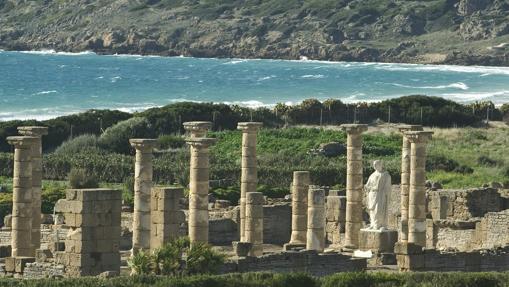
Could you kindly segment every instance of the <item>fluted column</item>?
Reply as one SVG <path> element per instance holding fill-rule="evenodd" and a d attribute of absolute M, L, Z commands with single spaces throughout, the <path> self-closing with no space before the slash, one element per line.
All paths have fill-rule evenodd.
<path fill-rule="evenodd" d="M 212 123 L 208 121 L 190 121 L 192 122 L 187 122 L 183 123 L 184 128 L 188 134 L 188 137 L 193 138 L 198 138 L 205 137 L 207 133 L 207 131 L 211 129 L 212 125 Z"/>
<path fill-rule="evenodd" d="M 409 203 L 408 218 L 408 242 L 425 247 L 426 245 L 426 191 L 425 187 L 426 175 L 425 165 L 426 161 L 426 144 L 431 138 L 433 132 L 421 131 L 410 131 L 405 134 L 411 144 L 410 175 Z"/>
<path fill-rule="evenodd" d="M 307 224 L 308 195 L 309 186 L 310 182 L 310 173 L 307 171 L 294 171 L 293 175 L 292 190 L 292 230 L 290 242 L 291 245 L 306 244 Z"/>
<path fill-rule="evenodd" d="M 246 241 L 245 235 L 246 201 L 246 194 L 250 192 L 256 192 L 257 185 L 258 181 L 257 176 L 257 164 L 256 153 L 257 133 L 262 124 L 258 122 L 239 122 L 237 128 L 242 131 L 242 157 L 241 168 L 242 168 L 241 179 L 240 214 L 240 241 Z"/>
<path fill-rule="evenodd" d="M 345 240 L 344 247 L 351 249 L 356 249 L 359 245 L 359 234 L 363 224 L 362 213 L 363 207 L 362 203 L 363 197 L 363 173 L 362 150 L 362 133 L 367 131 L 367 125 L 363 124 L 346 124 L 341 126 L 343 130 L 347 132 L 347 173 L 346 194 L 347 198 L 345 232 Z"/>
<path fill-rule="evenodd" d="M 209 224 L 208 211 L 209 176 L 209 147 L 216 142 L 216 139 L 210 138 L 201 138 L 195 137 L 193 138 L 188 138 L 186 141 L 190 148 L 191 157 L 190 162 L 190 182 L 189 186 L 190 190 L 189 197 L 189 220 L 188 225 L 190 242 L 203 242 L 208 243 Z"/>
<path fill-rule="evenodd" d="M 31 156 L 32 166 L 32 227 L 31 240 L 34 255 L 36 249 L 40 249 L 41 239 L 41 204 L 42 182 L 43 171 L 42 166 L 42 136 L 47 135 L 48 133 L 48 128 L 40 126 L 27 126 L 23 127 L 18 127 L 18 131 L 21 135 L 35 137 L 37 138 L 32 146 L 32 152 Z"/>
<path fill-rule="evenodd" d="M 251 243 L 251 248 L 248 254 L 250 256 L 259 256 L 263 255 L 263 211 L 264 197 L 262 193 L 258 192 L 248 192 L 246 195 L 246 209 L 245 242 Z"/>
<path fill-rule="evenodd" d="M 37 142 L 37 137 L 21 136 L 7 137 L 7 142 L 15 147 L 14 160 L 13 189 L 12 229 L 11 234 L 12 257 L 25 256 L 34 257 L 35 255 L 31 239 L 32 231 L 32 217 L 33 209 L 32 200 L 33 196 L 32 191 L 32 164 L 31 160 L 32 154 L 32 148 Z"/>
<path fill-rule="evenodd" d="M 133 226 L 133 247 L 132 251 L 134 255 L 138 250 L 150 250 L 150 245 L 151 210 L 151 194 L 153 175 L 153 166 L 152 162 L 153 154 L 153 149 L 155 146 L 157 141 L 154 139 L 130 139 L 131 146 L 136 149 L 135 171 L 134 192 L 134 203 Z"/>
<path fill-rule="evenodd" d="M 422 126 L 418 125 L 402 125 L 397 128 L 403 135 L 402 145 L 401 166 L 400 202 L 401 224 L 400 222 L 399 238 L 400 242 L 407 242 L 408 238 L 408 211 L 409 197 L 410 175 L 410 154 L 411 144 L 405 135 L 406 132 L 411 131 L 422 131 Z"/>
<path fill-rule="evenodd" d="M 323 251 L 325 247 L 325 190 L 314 186 L 310 186 L 308 194 L 307 227 L 307 231 L 306 250 L 315 250 L 319 252 Z"/>

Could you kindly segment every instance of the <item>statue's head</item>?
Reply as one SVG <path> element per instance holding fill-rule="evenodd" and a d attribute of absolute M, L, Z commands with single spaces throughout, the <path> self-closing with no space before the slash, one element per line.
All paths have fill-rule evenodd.
<path fill-rule="evenodd" d="M 379 160 L 375 160 L 373 163 L 373 167 L 376 171 L 381 172 L 385 171 L 384 170 L 384 166 L 383 161 Z"/>

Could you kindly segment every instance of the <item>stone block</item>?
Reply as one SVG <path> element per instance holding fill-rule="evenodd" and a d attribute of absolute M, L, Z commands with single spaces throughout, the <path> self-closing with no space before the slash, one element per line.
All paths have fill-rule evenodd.
<path fill-rule="evenodd" d="M 12 250 L 11 245 L 0 245 L 0 258 L 3 258 L 10 257 L 12 253 Z"/>
<path fill-rule="evenodd" d="M 5 259 L 5 271 L 11 273 L 15 272 L 15 258 L 13 257 L 8 257 L 6 258 Z"/>
<path fill-rule="evenodd" d="M 306 249 L 306 244 L 299 244 L 287 243 L 283 245 L 283 251 L 298 251 Z"/>
<path fill-rule="evenodd" d="M 250 251 L 253 245 L 253 244 L 249 242 L 245 242 L 233 241 L 232 243 L 234 254 L 235 254 L 239 257 L 246 257 Z"/>
<path fill-rule="evenodd" d="M 405 242 L 397 242 L 394 246 L 394 253 L 404 255 L 409 255 L 422 254 L 423 250 L 422 246 L 417 245 L 413 243 Z"/>
<path fill-rule="evenodd" d="M 359 248 L 362 250 L 370 250 L 377 253 L 388 252 L 394 252 L 394 246 L 398 239 L 398 232 L 395 230 L 377 230 L 361 229 L 360 232 Z"/>
<path fill-rule="evenodd" d="M 31 263 L 35 262 L 35 258 L 33 257 L 15 257 L 15 272 L 18 273 L 23 273 L 25 267 L 27 263 Z"/>
<path fill-rule="evenodd" d="M 48 249 L 37 249 L 35 253 L 35 256 L 36 262 L 42 263 L 48 261 L 48 259 L 53 258 L 53 253 Z"/>

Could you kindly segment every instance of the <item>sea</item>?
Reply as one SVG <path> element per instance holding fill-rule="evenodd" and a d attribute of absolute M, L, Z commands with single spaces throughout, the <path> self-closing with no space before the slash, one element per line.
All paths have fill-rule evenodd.
<path fill-rule="evenodd" d="M 93 109 L 115 109 L 128 112 L 142 111 L 146 109 L 183 101 L 225 103 L 251 107 L 271 107 L 278 103 L 294 105 L 305 99 L 314 98 L 322 101 L 328 99 L 339 99 L 345 102 L 374 102 L 397 97 L 416 94 L 442 97 L 462 103 L 469 103 L 477 101 L 491 101 L 498 105 L 509 102 L 509 67 L 467 66 L 315 61 L 305 59 L 299 60 L 229 59 L 124 55 L 97 55 L 91 52 L 67 53 L 46 50 L 20 52 L 0 51 L 0 121 L 19 119 L 35 119 L 42 120 Z"/>

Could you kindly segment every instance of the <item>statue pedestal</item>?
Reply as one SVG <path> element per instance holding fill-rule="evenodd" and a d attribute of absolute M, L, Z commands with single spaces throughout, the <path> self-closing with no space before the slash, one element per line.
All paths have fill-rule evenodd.
<path fill-rule="evenodd" d="M 360 243 L 359 250 L 370 250 L 374 253 L 394 253 L 394 246 L 398 239 L 398 234 L 397 230 L 381 230 L 360 229 Z"/>

